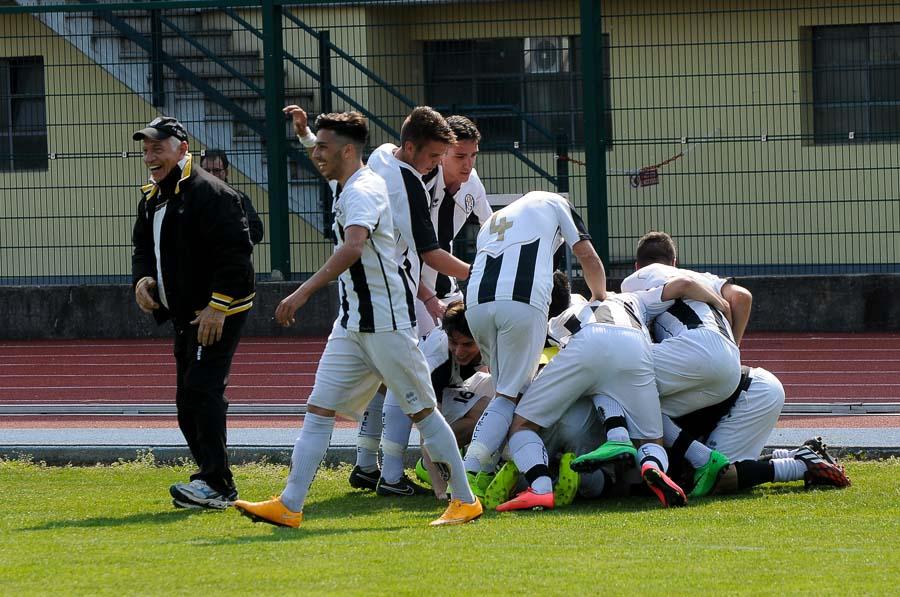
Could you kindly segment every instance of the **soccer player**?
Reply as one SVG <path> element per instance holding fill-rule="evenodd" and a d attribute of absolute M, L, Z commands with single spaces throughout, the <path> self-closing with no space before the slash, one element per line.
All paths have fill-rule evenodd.
<path fill-rule="evenodd" d="M 382 382 L 398 396 L 407 414 L 415 421 L 425 448 L 449 480 L 452 500 L 442 516 L 430 524 L 437 526 L 465 523 L 482 515 L 482 507 L 469 488 L 453 434 L 440 412 L 435 412 L 436 400 L 428 379 L 428 365 L 417 345 L 411 287 L 394 255 L 395 232 L 386 182 L 361 162 L 368 135 L 368 122 L 358 113 L 326 114 L 318 117 L 313 161 L 326 179 L 338 182 L 333 205 L 336 251 L 317 272 L 277 306 L 276 319 L 284 326 L 292 325 L 296 313 L 316 291 L 335 279 L 340 279 L 341 307 L 318 367 L 303 426 L 294 446 L 288 482 L 280 496 L 264 502 L 235 501 L 235 508 L 254 520 L 287 527 L 299 527 L 308 490 L 328 447 L 336 413 L 357 418 Z M 306 129 L 306 114 L 294 105 L 284 111 Z"/>
<path fill-rule="evenodd" d="M 724 298 L 719 310 L 711 303 L 689 300 L 678 300 L 653 322 L 653 334 L 658 343 L 653 345 L 653 358 L 656 378 L 663 414 L 676 417 L 722 402 L 736 390 L 741 377 L 740 354 L 728 317 L 736 321 L 735 328 L 742 334 L 749 316 L 749 293 L 718 277 L 676 268 L 676 247 L 670 236 L 663 232 L 650 232 L 640 239 L 636 253 L 636 271 L 622 282 L 622 292 L 642 291 L 661 286 L 671 279 L 686 276 Z M 574 470 L 585 471 L 598 467 L 601 462 L 628 457 L 634 451 L 627 441 L 621 444 L 611 443 L 573 461 Z M 700 479 L 714 479 L 727 464 L 727 458 L 715 451 L 707 463 L 697 469 L 695 483 L 701 490 L 707 482 Z M 611 411 L 617 412 L 616 404 L 608 404 Z"/>
<path fill-rule="evenodd" d="M 606 295 L 606 278 L 604 269 L 581 219 L 564 197 L 550 192 L 531 192 L 495 213 L 478 233 L 477 252 L 466 295 L 467 317 L 471 331 L 494 378 L 497 393 L 476 425 L 471 443 L 466 453 L 465 463 L 477 495 L 489 485 L 493 454 L 503 446 L 521 392 L 533 378 L 546 337 L 548 312 L 553 283 L 553 256 L 564 240 L 569 245 L 583 268 L 585 280 L 594 299 L 603 300 Z"/>
<path fill-rule="evenodd" d="M 440 247 L 452 253 L 453 241 L 468 220 L 473 219 L 481 225 L 489 219 L 492 213 L 484 187 L 474 167 L 479 150 L 481 135 L 474 123 L 464 116 L 454 115 L 446 119 L 456 138 L 456 142 L 443 158 L 433 182 L 431 197 L 431 219 Z M 463 296 L 454 278 L 443 274 L 424 264 L 422 268 L 422 284 L 433 292 L 445 305 L 457 300 L 462 300 Z M 427 327 L 433 324 L 433 320 L 418 317 L 419 333 L 424 337 L 431 330 Z"/>
<path fill-rule="evenodd" d="M 416 323 L 432 321 L 442 316 L 445 306 L 430 288 L 420 284 L 421 267 L 423 262 L 439 272 L 463 280 L 469 276 L 469 266 L 439 246 L 430 217 L 430 201 L 423 176 L 435 172 L 440 161 L 455 141 L 454 133 L 443 117 L 429 106 L 414 108 L 402 125 L 400 147 L 387 143 L 380 146 L 369 156 L 368 165 L 387 182 L 396 232 L 395 259 L 401 266 L 415 297 L 413 315 Z M 409 434 L 410 422 L 396 419 L 401 411 L 401 405 L 394 400 L 387 401 L 383 389 L 373 397 L 363 416 L 358 438 L 357 461 L 349 480 L 352 487 L 376 490 L 380 477 L 377 462 L 377 452 L 384 424 L 392 419 L 390 441 L 399 442 Z"/>
<path fill-rule="evenodd" d="M 607 425 L 608 441 L 630 443 L 630 437 L 639 441 L 641 477 L 665 506 L 679 506 L 687 503 L 683 490 L 665 474 L 668 464 L 666 453 L 662 446 L 663 426 L 654 374 L 652 344 L 646 324 L 673 304 L 674 300 L 685 298 L 719 304 L 725 301 L 705 286 L 688 278 L 678 278 L 652 290 L 633 293 L 610 293 L 605 300 L 575 304 L 550 322 L 548 336 L 564 347 L 528 388 L 515 410 L 515 417 L 510 430 L 509 448 L 518 469 L 523 471 L 530 484 L 528 489 L 509 501 L 497 507 L 498 511 L 555 507 L 545 446 L 537 431 L 552 426 L 579 397 L 586 395 L 605 400 L 619 405 L 621 410 L 615 419 L 621 419 L 622 437 L 615 436 L 611 427 Z M 613 417 L 609 417 L 609 407 L 604 404 L 608 424 Z"/>

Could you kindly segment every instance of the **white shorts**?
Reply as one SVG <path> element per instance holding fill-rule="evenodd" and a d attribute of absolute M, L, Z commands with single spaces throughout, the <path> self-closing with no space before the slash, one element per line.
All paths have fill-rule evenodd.
<path fill-rule="evenodd" d="M 671 417 L 678 417 L 721 402 L 729 397 L 739 385 L 741 375 L 740 354 L 737 346 L 717 331 L 706 328 L 696 328 L 653 345 L 653 355 L 658 389 L 663 413 Z"/>
<path fill-rule="evenodd" d="M 504 300 L 474 305 L 466 309 L 466 317 L 471 332 L 478 345 L 482 355 L 482 362 L 488 363 L 494 379 L 497 393 L 516 398 L 534 377 L 547 336 L 547 319 L 545 314 L 531 305 L 515 301 Z"/>
<path fill-rule="evenodd" d="M 355 419 L 359 419 L 381 383 L 397 396 L 397 401 L 404 413 L 413 414 L 427 408 L 435 408 L 436 402 L 425 357 L 418 347 L 414 329 L 397 331 L 364 333 L 343 330 L 333 332 L 329 338 L 317 369 L 314 385 L 308 403 Z"/>
<path fill-rule="evenodd" d="M 662 437 L 662 419 L 654 371 L 651 345 L 641 330 L 604 324 L 586 326 L 572 336 L 567 345 L 544 368 L 527 390 L 516 409 L 516 414 L 546 429 L 556 423 L 566 410 L 582 396 L 605 395 L 617 401 L 625 412 L 629 434 L 636 439 L 657 439 Z"/>
<path fill-rule="evenodd" d="M 586 396 L 578 399 L 572 404 L 554 425 L 539 432 L 551 460 L 557 455 L 572 451 L 577 455 L 587 453 L 603 443 L 605 436 L 602 422 L 599 418 L 590 397 Z"/>
<path fill-rule="evenodd" d="M 761 368 L 752 368 L 750 372 L 750 387 L 741 393 L 730 412 L 721 419 L 706 441 L 706 445 L 726 455 L 732 462 L 757 459 L 776 424 L 785 401 L 785 391 L 780 381 L 770 372 Z"/>
<path fill-rule="evenodd" d="M 445 388 L 441 397 L 440 410 L 447 422 L 451 424 L 462 418 L 483 398 L 492 399 L 495 393 L 493 381 L 490 374 L 485 372 L 477 372 L 459 386 Z"/>

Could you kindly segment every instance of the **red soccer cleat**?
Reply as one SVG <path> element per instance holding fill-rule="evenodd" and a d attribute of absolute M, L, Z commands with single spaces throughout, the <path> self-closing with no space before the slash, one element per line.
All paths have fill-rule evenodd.
<path fill-rule="evenodd" d="M 495 508 L 497 512 L 504 512 L 518 510 L 533 510 L 554 509 L 554 496 L 552 492 L 544 494 L 535 493 L 531 487 L 529 487 L 514 498 L 501 504 Z"/>
<path fill-rule="evenodd" d="M 665 507 L 685 506 L 687 502 L 687 498 L 682 488 L 673 481 L 660 469 L 654 467 L 649 464 L 643 464 L 641 471 L 641 475 L 645 483 L 658 498 Z"/>

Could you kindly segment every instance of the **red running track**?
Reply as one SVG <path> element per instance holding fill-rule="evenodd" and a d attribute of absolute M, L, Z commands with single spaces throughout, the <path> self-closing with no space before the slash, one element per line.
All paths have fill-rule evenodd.
<path fill-rule="evenodd" d="M 0 405 L 55 404 L 171 404 L 174 400 L 174 364 L 169 339 L 144 339 L 140 340 L 0 341 Z M 742 348 L 743 362 L 748 365 L 764 367 L 776 374 L 785 385 L 788 403 L 864 402 L 869 403 L 900 402 L 900 334 L 811 334 L 759 333 L 746 336 Z M 313 384 L 315 368 L 325 344 L 325 337 L 309 338 L 248 338 L 242 341 L 234 361 L 228 392 L 231 404 L 304 404 Z"/>

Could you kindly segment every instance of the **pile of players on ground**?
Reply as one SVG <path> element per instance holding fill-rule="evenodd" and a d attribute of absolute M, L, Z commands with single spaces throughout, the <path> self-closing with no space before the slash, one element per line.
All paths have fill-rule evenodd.
<path fill-rule="evenodd" d="M 493 213 L 474 167 L 481 133 L 465 116 L 444 118 L 429 107 L 416 108 L 403 123 L 400 146 L 382 145 L 362 164 L 361 152 L 368 136 L 357 114 L 320 116 L 314 136 L 300 107 L 288 106 L 298 136 L 325 177 L 334 181 L 335 254 L 324 267 L 280 304 L 275 317 L 286 326 L 311 293 L 338 277 L 341 309 L 319 365 L 305 421 L 294 448 L 290 475 L 282 495 L 265 502 L 235 501 L 235 507 L 249 518 L 283 526 L 300 526 L 308 488 L 327 448 L 336 413 L 361 417 L 357 461 L 349 479 L 351 486 L 389 497 L 429 493 L 451 497 L 449 507 L 433 525 L 462 524 L 481 516 L 484 507 L 501 511 L 560 507 L 577 499 L 644 492 L 654 494 L 664 506 L 683 506 L 691 498 L 787 480 L 846 488 L 851 482 L 819 438 L 759 459 L 786 397 L 780 381 L 766 369 L 741 367 L 739 346 L 751 312 L 751 293 L 727 280 L 678 268 L 675 243 L 666 232 L 650 232 L 637 242 L 636 271 L 622 282 L 622 293 L 607 292 L 605 271 L 582 220 L 564 196 L 532 191 Z M 590 297 L 570 293 L 568 278 L 554 269 L 564 242 L 578 260 Z M 472 267 L 452 255 L 452 241 L 469 218 L 480 221 Z M 404 456 L 414 424 L 422 437 L 424 457 L 416 471 L 429 490 L 404 475 Z M 465 295 L 455 280 L 468 278 Z"/>

